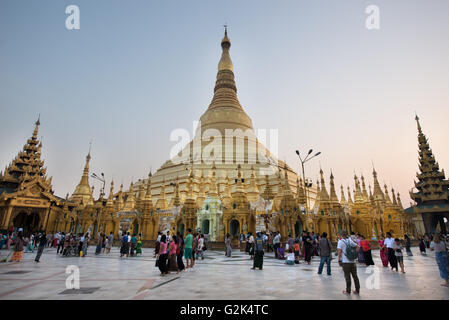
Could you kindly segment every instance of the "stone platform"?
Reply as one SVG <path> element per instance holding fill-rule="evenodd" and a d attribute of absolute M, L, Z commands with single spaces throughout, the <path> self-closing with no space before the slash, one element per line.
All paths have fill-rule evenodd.
<path fill-rule="evenodd" d="M 266 253 L 263 270 L 250 270 L 252 263 L 248 256 L 237 249 L 232 251 L 232 258 L 225 257 L 223 251 L 206 251 L 204 260 L 197 261 L 195 267 L 179 274 L 171 274 L 164 277 L 160 276 L 153 257 L 153 249 L 144 248 L 143 256 L 124 258 L 120 258 L 118 248 L 114 247 L 110 254 L 95 255 L 93 245 L 85 258 L 56 256 L 56 249 L 46 249 L 39 263 L 34 262 L 35 253 L 25 253 L 22 263 L 0 263 L 0 299 L 54 299 L 58 300 L 73 299 L 226 299 L 234 300 L 249 299 L 353 299 L 359 300 L 372 299 L 386 300 L 401 299 L 430 299 L 449 300 L 449 289 L 439 285 L 443 283 L 432 252 L 423 257 L 417 248 L 413 248 L 414 257 L 404 257 L 406 274 L 393 272 L 388 268 L 382 267 L 378 251 L 373 252 L 376 269 L 358 266 L 358 273 L 361 284 L 361 296 L 346 296 L 341 293 L 345 285 L 343 274 L 335 259 L 332 260 L 332 276 L 317 274 L 319 259 L 314 256 L 311 265 L 304 264 L 288 266 L 273 257 L 273 253 Z M 66 269 L 68 265 L 78 266 L 80 274 L 80 290 L 66 289 Z M 8 252 L 1 249 L 0 256 L 4 257 Z"/>

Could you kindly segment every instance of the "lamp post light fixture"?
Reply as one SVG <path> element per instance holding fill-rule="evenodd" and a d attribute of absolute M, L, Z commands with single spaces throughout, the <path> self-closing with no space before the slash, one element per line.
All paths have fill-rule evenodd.
<path fill-rule="evenodd" d="M 322 153 L 320 152 L 318 152 L 313 155 L 314 156 L 308 157 L 313 153 L 313 149 L 310 149 L 307 154 L 307 155 L 303 160 L 300 154 L 299 150 L 296 150 L 296 154 L 297 154 L 300 160 L 302 169 L 303 181 L 305 190 L 306 200 L 306 214 L 309 210 L 309 208 L 308 201 L 309 203 L 308 192 L 308 187 L 311 187 L 313 183 L 306 181 L 305 174 L 304 164 L 308 161 L 316 157 Z"/>
<path fill-rule="evenodd" d="M 101 177 L 94 173 L 92 173 L 91 177 L 97 180 L 102 182 L 103 184 L 103 186 L 101 190 L 101 196 L 104 196 L 105 195 L 104 191 L 105 193 L 105 178 L 104 173 L 101 173 Z"/>

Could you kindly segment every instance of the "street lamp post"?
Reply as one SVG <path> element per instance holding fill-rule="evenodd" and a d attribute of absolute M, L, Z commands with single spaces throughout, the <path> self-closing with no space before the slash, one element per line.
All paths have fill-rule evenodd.
<path fill-rule="evenodd" d="M 90 176 L 93 178 L 102 182 L 103 184 L 102 190 L 101 191 L 101 195 L 103 196 L 105 195 L 104 191 L 105 193 L 105 180 L 104 173 L 101 173 L 101 177 L 100 177 L 96 174 L 94 173 Z"/>
<path fill-rule="evenodd" d="M 100 193 L 100 199 L 102 199 L 104 197 L 105 193 L 104 194 L 105 188 L 105 180 L 104 173 L 101 173 L 101 177 L 94 173 L 92 173 L 91 177 L 103 183 L 103 186 Z M 99 212 L 101 212 L 101 208 L 99 211 L 97 208 L 97 217 L 95 226 L 93 234 L 94 239 L 97 239 L 97 233 L 99 228 L 101 232 L 102 227 L 100 226 L 99 225 Z"/>
<path fill-rule="evenodd" d="M 308 185 L 310 185 L 306 182 L 305 173 L 304 164 L 308 161 L 312 159 L 321 154 L 321 152 L 318 152 L 311 157 L 309 158 L 313 151 L 313 149 L 310 149 L 308 152 L 307 156 L 303 159 L 302 158 L 300 155 L 300 154 L 299 150 L 296 150 L 296 154 L 297 154 L 300 160 L 302 168 L 302 172 L 304 183 L 305 192 L 306 198 L 306 213 L 307 213 L 309 209 L 308 200 L 309 202 L 308 193 Z"/>

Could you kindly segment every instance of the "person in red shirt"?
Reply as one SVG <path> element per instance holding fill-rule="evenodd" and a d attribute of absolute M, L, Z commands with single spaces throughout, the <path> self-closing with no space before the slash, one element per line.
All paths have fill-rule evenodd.
<path fill-rule="evenodd" d="M 369 240 L 365 239 L 365 238 L 362 234 L 361 237 L 361 243 L 360 241 L 361 248 L 362 252 L 363 250 L 364 258 L 366 266 L 374 265 L 374 263 L 372 257 L 370 244 Z"/>
<path fill-rule="evenodd" d="M 295 259 L 294 263 L 296 264 L 300 264 L 299 260 L 300 254 L 300 249 L 299 240 L 295 240 L 294 247 L 294 253 Z"/>

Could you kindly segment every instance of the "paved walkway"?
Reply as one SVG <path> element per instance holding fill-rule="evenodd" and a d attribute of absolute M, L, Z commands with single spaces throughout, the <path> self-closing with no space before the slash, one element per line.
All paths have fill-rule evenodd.
<path fill-rule="evenodd" d="M 388 268 L 382 267 L 378 251 L 373 251 L 373 258 L 376 265 L 375 269 L 358 266 L 358 273 L 361 284 L 361 296 L 346 296 L 341 293 L 345 286 L 343 272 L 338 266 L 336 259 L 332 259 L 332 276 L 317 274 L 319 259 L 314 257 L 310 266 L 304 263 L 292 266 L 284 265 L 282 261 L 274 259 L 272 252 L 265 255 L 263 270 L 250 270 L 252 263 L 248 256 L 235 249 L 231 258 L 225 257 L 223 252 L 207 251 L 204 260 L 198 261 L 194 268 L 178 274 L 171 274 L 164 277 L 160 276 L 153 257 L 153 249 L 144 249 L 144 256 L 120 259 L 118 248 L 113 248 L 110 254 L 94 255 L 94 247 L 90 247 L 86 258 L 56 256 L 56 249 L 46 249 L 39 263 L 34 262 L 35 253 L 24 253 L 24 260 L 20 263 L 0 263 L 0 300 L 13 299 L 193 299 L 352 299 L 428 299 L 449 300 L 449 289 L 439 285 L 444 282 L 440 277 L 433 253 L 422 257 L 417 248 L 413 248 L 414 257 L 404 257 L 406 274 L 393 272 Z M 80 290 L 66 289 L 66 267 L 72 265 L 79 267 L 80 279 Z M 0 256 L 4 257 L 8 252 L 1 249 Z"/>

